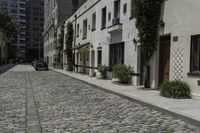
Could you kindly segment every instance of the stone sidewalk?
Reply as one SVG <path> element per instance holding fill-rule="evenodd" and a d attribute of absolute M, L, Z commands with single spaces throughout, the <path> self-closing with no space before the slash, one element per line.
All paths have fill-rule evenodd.
<path fill-rule="evenodd" d="M 99 88 L 116 94 L 129 99 L 130 100 L 136 101 L 140 103 L 159 110 L 165 113 L 169 113 L 169 114 L 181 119 L 182 119 L 198 126 L 200 126 L 200 100 L 194 99 L 171 99 L 163 97 L 159 95 L 159 91 L 155 90 L 146 90 L 141 87 L 137 86 L 131 86 L 114 84 L 112 80 L 107 80 L 99 79 L 96 77 L 91 77 L 88 75 L 84 75 L 71 72 L 68 72 L 64 70 L 56 69 L 51 69 L 54 71 L 77 79 Z"/>

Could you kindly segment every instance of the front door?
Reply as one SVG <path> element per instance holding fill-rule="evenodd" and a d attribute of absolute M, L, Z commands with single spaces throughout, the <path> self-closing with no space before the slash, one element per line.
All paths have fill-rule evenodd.
<path fill-rule="evenodd" d="M 170 35 L 165 35 L 167 36 L 161 36 L 160 39 L 159 57 L 159 77 L 158 81 L 159 80 L 158 84 L 159 86 L 163 84 L 163 83 L 167 83 L 169 81 L 170 61 L 170 42 L 171 38 Z"/>
<path fill-rule="evenodd" d="M 95 61 L 95 51 L 93 49 L 91 52 L 91 63 L 92 71 L 91 72 L 93 76 L 94 73 Z"/>
<path fill-rule="evenodd" d="M 83 73 L 86 73 L 86 51 L 84 51 L 83 54 Z"/>

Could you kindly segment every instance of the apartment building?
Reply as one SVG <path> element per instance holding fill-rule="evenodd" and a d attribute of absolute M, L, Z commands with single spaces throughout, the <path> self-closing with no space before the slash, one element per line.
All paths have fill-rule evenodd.
<path fill-rule="evenodd" d="M 45 0 L 44 5 L 45 10 L 44 25 L 44 31 L 43 35 L 44 41 L 44 57 L 45 59 L 51 67 L 53 66 L 55 51 L 55 38 L 57 34 L 57 30 L 60 24 L 65 20 L 71 16 L 78 8 L 80 4 L 86 0 L 49 0 Z"/>
<path fill-rule="evenodd" d="M 42 35 L 44 27 L 44 0 L 28 0 L 26 6 L 26 58 L 28 61 L 32 61 L 34 59 L 38 59 L 43 58 L 43 39 Z"/>
<path fill-rule="evenodd" d="M 73 47 L 73 51 L 75 58 L 74 66 L 75 68 L 75 72 L 84 73 L 92 76 L 94 72 L 98 73 L 97 69 L 98 65 L 105 64 L 109 69 L 108 76 L 111 80 L 112 77 L 112 67 L 118 64 L 124 64 L 129 65 L 134 68 L 136 75 L 133 79 L 133 83 L 136 85 L 144 85 L 144 74 L 143 57 L 140 51 L 140 45 L 138 42 L 137 29 L 135 26 L 135 22 L 133 4 L 132 0 L 87 0 L 65 23 L 72 22 L 74 31 Z M 179 80 L 186 81 L 191 87 L 193 96 L 200 96 L 200 42 L 200 38 L 199 21 L 200 1 L 196 0 L 192 1 L 188 0 L 167 0 L 163 2 L 162 13 L 159 28 L 160 35 L 157 50 L 150 61 L 151 69 L 150 75 L 151 77 L 151 88 L 157 88 L 162 84 L 172 80 Z M 65 52 L 62 57 L 64 57 L 63 64 L 67 64 L 67 56 Z M 65 34 L 67 33 L 67 29 L 65 29 Z M 66 48 L 64 44 L 64 51 Z"/>
<path fill-rule="evenodd" d="M 2 9 L 6 10 L 13 21 L 17 23 L 20 27 L 20 31 L 18 31 L 18 33 L 14 35 L 12 40 L 11 41 L 12 47 L 17 50 L 17 52 L 15 56 L 18 58 L 24 59 L 25 57 L 25 47 L 26 43 L 25 39 L 26 21 L 26 0 L 0 0 L 0 5 Z"/>

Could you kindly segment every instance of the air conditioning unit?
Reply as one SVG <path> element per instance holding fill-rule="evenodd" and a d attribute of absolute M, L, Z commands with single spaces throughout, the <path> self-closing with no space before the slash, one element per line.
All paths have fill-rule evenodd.
<path fill-rule="evenodd" d="M 112 21 L 113 25 L 116 25 L 120 23 L 120 19 L 118 18 L 114 18 Z"/>

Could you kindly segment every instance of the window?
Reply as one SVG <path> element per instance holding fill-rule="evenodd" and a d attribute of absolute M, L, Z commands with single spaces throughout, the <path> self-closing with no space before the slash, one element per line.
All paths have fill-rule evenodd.
<path fill-rule="evenodd" d="M 106 27 L 106 8 L 105 6 L 102 10 L 102 29 L 105 29 Z"/>
<path fill-rule="evenodd" d="M 20 8 L 25 8 L 27 6 L 23 3 L 20 3 Z"/>
<path fill-rule="evenodd" d="M 89 51 L 87 51 L 87 61 L 89 61 L 89 57 L 90 55 Z"/>
<path fill-rule="evenodd" d="M 19 12 L 15 9 L 11 9 L 11 13 L 17 13 Z"/>
<path fill-rule="evenodd" d="M 115 2 L 114 0 L 114 18 L 120 18 L 120 0 L 116 0 Z"/>
<path fill-rule="evenodd" d="M 111 19 L 111 12 L 109 12 L 108 15 L 108 21 L 112 20 Z"/>
<path fill-rule="evenodd" d="M 79 37 L 79 24 L 77 24 L 77 37 Z"/>
<path fill-rule="evenodd" d="M 131 9 L 130 7 L 131 11 L 131 15 L 130 18 L 134 18 L 135 17 L 134 14 L 135 10 L 134 9 L 135 0 L 131 0 Z"/>
<path fill-rule="evenodd" d="M 87 37 L 87 20 L 86 18 L 83 22 L 83 39 L 86 39 Z"/>
<path fill-rule="evenodd" d="M 192 73 L 196 73 L 198 72 L 199 74 L 200 70 L 200 35 L 195 35 L 191 37 L 191 52 L 190 67 L 190 72 Z"/>
<path fill-rule="evenodd" d="M 96 13 L 92 14 L 92 30 L 93 32 L 96 28 Z"/>
<path fill-rule="evenodd" d="M 25 10 L 20 9 L 20 14 L 25 14 Z"/>
<path fill-rule="evenodd" d="M 127 4 L 124 4 L 123 9 L 123 10 L 124 15 L 127 11 Z"/>
<path fill-rule="evenodd" d="M 102 50 L 100 49 L 98 49 L 98 54 L 97 52 L 98 56 L 98 61 L 97 59 L 98 63 L 98 66 L 102 64 Z"/>
<path fill-rule="evenodd" d="M 109 65 L 111 70 L 115 65 L 120 64 L 124 64 L 124 43 L 118 43 L 116 44 L 111 44 L 110 47 L 110 64 Z"/>

